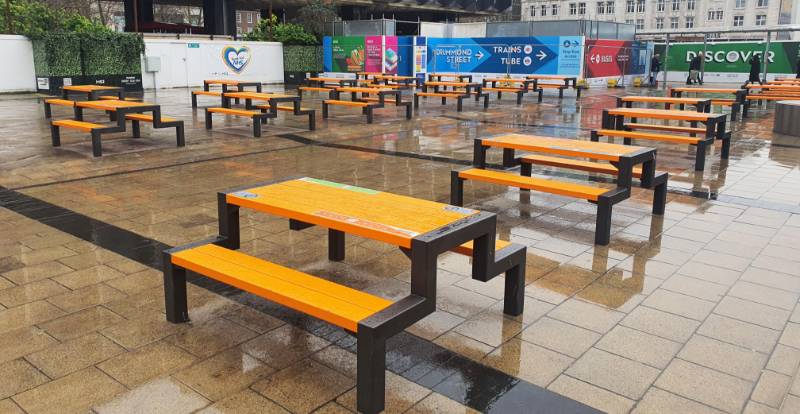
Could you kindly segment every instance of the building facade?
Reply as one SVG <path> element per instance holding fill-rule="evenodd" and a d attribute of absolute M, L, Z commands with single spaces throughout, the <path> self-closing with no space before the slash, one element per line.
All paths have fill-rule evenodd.
<path fill-rule="evenodd" d="M 236 10 L 236 26 L 237 34 L 241 35 L 249 33 L 253 31 L 258 24 L 260 17 L 260 12 L 252 10 Z"/>
<path fill-rule="evenodd" d="M 787 16 L 797 16 L 798 0 L 523 0 L 521 10 L 522 20 L 540 21 L 545 20 L 580 19 L 621 22 L 635 25 L 638 33 L 644 32 L 654 37 L 678 31 L 702 31 L 759 29 L 792 23 Z M 736 33 L 734 34 L 713 34 L 709 36 L 721 40 L 746 39 L 765 40 L 765 33 Z"/>

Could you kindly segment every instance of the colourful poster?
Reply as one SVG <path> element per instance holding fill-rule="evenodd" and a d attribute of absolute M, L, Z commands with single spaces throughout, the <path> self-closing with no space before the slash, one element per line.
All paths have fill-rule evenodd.
<path fill-rule="evenodd" d="M 537 37 L 458 38 L 428 38 L 427 68 L 428 72 L 462 72 L 485 73 L 542 74 L 580 75 L 583 37 L 577 36 L 541 36 Z"/>
<path fill-rule="evenodd" d="M 398 67 L 401 57 L 399 49 L 398 40 L 397 36 L 384 36 L 384 43 L 385 46 L 383 60 L 383 69 L 384 73 L 395 74 L 398 72 Z"/>
<path fill-rule="evenodd" d="M 738 42 L 734 43 L 711 43 L 707 45 L 704 69 L 708 72 L 731 73 L 749 73 L 750 69 L 749 62 L 754 55 L 760 55 L 763 63 L 766 44 L 762 42 Z M 797 65 L 799 42 L 771 42 L 767 57 L 769 73 L 796 73 Z M 682 44 L 671 44 L 669 49 L 668 70 L 688 72 L 689 62 L 704 48 L 703 43 L 684 43 Z"/>
<path fill-rule="evenodd" d="M 364 38 L 365 50 L 364 71 L 377 73 L 382 72 L 383 63 L 382 42 L 382 36 L 367 36 Z"/>
<path fill-rule="evenodd" d="M 331 38 L 331 65 L 330 69 L 326 67 L 324 70 L 334 72 L 355 72 L 364 71 L 365 61 L 365 38 L 362 36 L 337 36 Z"/>
<path fill-rule="evenodd" d="M 598 40 L 586 40 L 586 51 L 585 55 L 586 73 L 587 78 L 609 77 L 644 73 L 647 65 L 648 56 L 646 43 L 631 41 L 598 39 Z"/>

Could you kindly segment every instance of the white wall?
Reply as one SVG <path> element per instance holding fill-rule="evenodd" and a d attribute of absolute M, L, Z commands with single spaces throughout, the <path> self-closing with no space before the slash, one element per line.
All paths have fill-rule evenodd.
<path fill-rule="evenodd" d="M 145 56 L 150 57 L 155 56 L 160 58 L 160 70 L 156 72 L 149 72 L 143 57 L 142 70 L 143 85 L 145 89 L 202 86 L 204 79 L 229 79 L 253 81 L 259 81 L 263 83 L 283 83 L 283 52 L 281 43 L 273 42 L 252 42 L 191 39 L 145 39 Z M 247 64 L 238 72 L 226 64 L 223 51 L 230 47 L 237 50 L 245 47 L 249 50 L 241 56 L 247 56 Z"/>
<path fill-rule="evenodd" d="M 36 89 L 36 81 L 34 73 L 34 67 L 32 45 L 30 41 L 24 36 L 12 35 L 0 35 L 0 56 L 6 57 L 6 63 L 0 65 L 0 93 L 17 92 L 34 92 Z"/>

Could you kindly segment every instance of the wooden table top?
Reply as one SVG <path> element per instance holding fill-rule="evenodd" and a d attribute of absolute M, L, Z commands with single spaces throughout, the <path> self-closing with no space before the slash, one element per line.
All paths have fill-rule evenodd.
<path fill-rule="evenodd" d="M 400 93 L 396 89 L 381 87 L 351 87 L 346 86 L 342 87 L 337 87 L 336 90 L 340 92 L 349 92 L 362 93 L 375 94 L 383 92 Z"/>
<path fill-rule="evenodd" d="M 397 80 L 407 80 L 414 79 L 417 77 L 411 76 L 390 75 L 376 75 L 375 77 L 376 79 Z"/>
<path fill-rule="evenodd" d="M 507 134 L 482 140 L 482 145 L 486 146 L 552 154 L 577 157 L 581 157 L 599 160 L 617 161 L 622 157 L 640 152 L 644 150 L 656 150 L 651 148 L 628 145 L 624 145 L 560 138 L 520 134 Z"/>
<path fill-rule="evenodd" d="M 80 92 L 88 92 L 106 90 L 118 90 L 121 88 L 114 86 L 92 85 L 73 85 L 69 86 L 63 86 L 64 90 Z"/>
<path fill-rule="evenodd" d="M 706 113 L 693 111 L 681 110 L 652 109 L 648 108 L 616 108 L 607 110 L 610 115 L 617 115 L 640 118 L 663 119 L 689 121 L 706 121 L 710 119 L 714 119 L 727 116 L 722 113 Z"/>
<path fill-rule="evenodd" d="M 244 91 L 240 92 L 228 92 L 223 95 L 227 98 L 247 99 L 252 100 L 268 100 L 278 98 L 292 98 L 294 97 L 299 99 L 299 97 L 291 95 L 279 94 L 275 93 L 253 92 Z"/>
<path fill-rule="evenodd" d="M 507 78 L 486 78 L 482 81 L 489 82 L 507 82 L 520 83 L 524 83 L 529 81 L 529 79 Z"/>
<path fill-rule="evenodd" d="M 472 82 L 459 82 L 439 81 L 426 81 L 425 84 L 427 86 L 460 86 L 479 85 L 478 83 Z"/>
<path fill-rule="evenodd" d="M 709 93 L 736 93 L 742 90 L 737 88 L 710 88 L 688 87 L 677 87 L 672 89 L 673 91 L 684 92 Z"/>
<path fill-rule="evenodd" d="M 767 84 L 765 85 L 747 85 L 746 88 L 751 89 L 766 89 L 785 90 L 800 91 L 800 85 L 788 84 Z"/>
<path fill-rule="evenodd" d="M 213 79 L 209 80 L 204 80 L 204 83 L 209 85 L 213 84 L 220 85 L 234 85 L 234 86 L 239 84 L 239 81 L 233 80 L 226 80 Z"/>
<path fill-rule="evenodd" d="M 145 106 L 154 106 L 155 104 L 143 102 L 116 100 L 100 100 L 96 101 L 78 101 L 75 105 L 82 108 L 86 108 L 102 110 L 115 111 L 121 108 L 125 108 Z"/>
<path fill-rule="evenodd" d="M 306 177 L 248 189 L 227 194 L 226 201 L 231 204 L 316 225 L 407 248 L 411 248 L 411 241 L 415 236 L 432 231 L 478 213 L 479 211 L 420 199 Z"/>
<path fill-rule="evenodd" d="M 578 78 L 576 76 L 554 75 L 529 75 L 525 77 L 528 79 L 544 79 L 557 80 L 574 79 Z"/>
<path fill-rule="evenodd" d="M 708 98 L 672 97 L 641 96 L 624 96 L 619 98 L 624 102 L 646 102 L 659 103 L 694 104 L 696 103 L 711 100 Z"/>
<path fill-rule="evenodd" d="M 351 81 L 355 81 L 355 79 L 336 78 L 326 77 L 310 77 L 306 80 L 317 82 L 332 82 Z"/>

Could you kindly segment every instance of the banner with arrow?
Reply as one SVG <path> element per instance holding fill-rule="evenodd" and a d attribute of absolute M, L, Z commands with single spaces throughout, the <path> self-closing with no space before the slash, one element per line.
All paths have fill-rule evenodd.
<path fill-rule="evenodd" d="M 432 72 L 542 74 L 579 75 L 581 69 L 583 36 L 543 36 L 539 37 L 456 38 L 427 38 L 427 71 Z"/>

